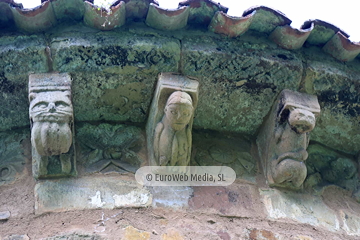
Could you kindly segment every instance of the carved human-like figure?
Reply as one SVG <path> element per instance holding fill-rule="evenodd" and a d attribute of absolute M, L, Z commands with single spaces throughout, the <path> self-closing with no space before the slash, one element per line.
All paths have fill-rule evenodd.
<path fill-rule="evenodd" d="M 309 133 L 315 128 L 316 117 L 320 112 L 320 108 L 316 96 L 295 92 L 288 90 L 284 90 L 279 96 L 268 118 L 263 126 L 257 139 L 257 143 L 265 176 L 270 186 L 276 186 L 296 189 L 301 188 L 307 174 L 307 170 L 305 162 L 308 156 L 307 149 L 309 142 Z"/>
<path fill-rule="evenodd" d="M 160 73 L 151 106 L 148 120 L 146 126 L 148 160 L 149 166 L 188 166 L 190 162 L 192 143 L 192 129 L 194 113 L 198 102 L 199 82 L 189 77 L 176 73 Z"/>
<path fill-rule="evenodd" d="M 29 112 L 31 124 L 31 141 L 33 149 L 33 161 L 35 162 L 34 177 L 47 177 L 53 175 L 48 172 L 49 159 L 54 156 L 59 160 L 61 167 L 54 175 L 58 176 L 70 174 L 72 167 L 72 159 L 71 154 L 67 154 L 72 146 L 73 142 L 72 123 L 73 125 L 73 109 L 71 99 L 71 94 L 69 82 L 62 83 L 63 77 L 50 76 L 46 75 L 36 75 L 30 77 L 29 90 L 29 99 L 30 103 Z M 41 81 L 42 78 L 48 81 Z"/>
<path fill-rule="evenodd" d="M 47 92 L 31 93 L 29 97 L 30 99 L 30 116 L 32 123 L 31 140 L 33 145 L 41 156 L 46 156 L 59 155 L 68 152 L 72 142 L 72 134 L 69 123 L 72 119 L 73 112 L 72 105 L 70 98 L 70 91 L 53 91 Z"/>
<path fill-rule="evenodd" d="M 175 166 L 185 166 L 189 165 L 190 159 L 192 140 L 191 128 L 188 125 L 193 116 L 194 109 L 192 99 L 188 93 L 180 91 L 174 91 L 169 97 L 166 103 L 162 120 L 158 123 L 155 129 L 154 140 L 154 152 L 156 160 L 160 166 L 164 166 L 168 165 Z"/>

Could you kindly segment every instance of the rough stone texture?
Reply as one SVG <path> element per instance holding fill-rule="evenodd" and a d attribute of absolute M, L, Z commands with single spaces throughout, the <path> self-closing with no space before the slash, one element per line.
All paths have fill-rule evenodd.
<path fill-rule="evenodd" d="M 122 31 L 103 32 L 96 34 L 87 28 L 80 28 L 79 32 L 72 29 L 62 34 L 56 33 L 52 39 L 53 70 L 71 72 L 74 82 L 73 90 L 74 96 L 74 113 L 76 121 L 96 121 L 100 120 L 117 121 L 145 122 L 153 92 L 148 90 L 153 88 L 159 72 L 166 72 L 177 71 L 180 58 L 180 46 L 178 40 L 170 38 L 159 38 L 150 34 L 141 36 Z"/>
<path fill-rule="evenodd" d="M 140 71 L 149 71 L 166 72 L 177 71 L 178 65 L 180 58 L 180 46 L 178 40 L 166 37 L 160 38 L 151 35 L 144 36 L 133 34 L 123 31 L 100 32 L 97 34 L 86 34 L 87 28 L 79 29 L 86 32 L 69 32 L 61 34 L 56 34 L 52 37 L 51 46 L 53 61 L 53 67 L 55 71 L 67 72 L 84 71 L 97 71 L 101 70 L 106 72 L 121 73 L 130 67 Z"/>
<path fill-rule="evenodd" d="M 182 70 L 185 75 L 197 77 L 200 84 L 199 102 L 194 121 L 194 127 L 211 129 L 221 131 L 241 132 L 248 134 L 254 134 L 271 107 L 275 98 L 282 89 L 297 89 L 300 83 L 302 75 L 302 63 L 300 58 L 291 52 L 278 49 L 270 43 L 254 36 L 246 36 L 243 41 L 227 39 L 225 43 L 222 38 L 209 37 L 205 35 L 199 36 L 187 37 L 182 40 L 183 45 Z"/>
<path fill-rule="evenodd" d="M 200 85 L 199 105 L 195 114 L 194 128 L 210 129 L 224 131 L 237 132 L 254 136 L 278 93 L 285 88 L 317 95 L 322 109 L 322 115 L 311 138 L 332 148 L 354 154 L 359 150 L 360 141 L 358 123 L 358 103 L 359 58 L 347 63 L 340 63 L 315 47 L 303 48 L 298 51 L 290 51 L 279 48 L 263 34 L 249 30 L 241 38 L 229 39 L 212 33 L 192 30 L 170 32 L 161 32 L 147 27 L 142 23 L 131 23 L 128 29 L 119 29 L 108 32 L 100 32 L 80 24 L 70 25 L 62 24 L 52 29 L 44 35 L 32 35 L 28 36 L 16 34 L 2 37 L 0 50 L 1 64 L 0 79 L 3 83 L 0 92 L 5 100 L 0 111 L 1 130 L 28 125 L 26 110 L 27 103 L 25 81 L 29 72 L 42 72 L 51 71 L 70 72 L 73 79 L 74 107 L 75 121 L 113 121 L 145 123 L 149 112 L 149 108 L 157 75 L 161 72 L 173 71 L 198 78 Z M 74 12 L 83 11 L 79 9 Z"/>
<path fill-rule="evenodd" d="M 258 171 L 254 157 L 250 157 L 250 144 L 279 92 L 285 88 L 317 95 L 323 111 L 311 139 L 326 146 L 320 162 L 336 169 L 335 173 L 352 177 L 353 161 L 359 150 L 358 105 L 359 59 L 341 64 L 315 47 L 304 47 L 296 52 L 280 49 L 267 39 L 267 35 L 249 31 L 240 38 L 229 39 L 201 30 L 190 30 L 167 33 L 137 26 L 130 26 L 107 33 L 99 32 L 79 24 L 69 27 L 60 26 L 44 34 L 25 36 L 16 34 L 0 37 L 1 95 L 4 99 L 0 113 L 0 131 L 25 126 L 28 133 L 28 105 L 26 83 L 30 72 L 65 71 L 70 73 L 74 82 L 74 107 L 76 124 L 87 120 L 96 126 L 105 121 L 115 124 L 124 123 L 143 127 L 147 119 L 158 72 L 173 71 L 197 78 L 200 83 L 199 104 L 195 115 L 194 130 L 207 129 L 220 131 L 219 135 L 226 138 L 225 131 L 236 132 L 244 136 L 237 147 L 237 137 L 229 138 L 230 146 L 218 144 L 221 151 L 211 151 L 205 142 L 222 142 L 200 134 L 194 145 L 199 150 L 194 159 L 205 165 L 218 162 L 225 165 L 240 161 L 238 172 L 243 174 L 241 178 L 249 173 L 250 181 L 239 179 L 229 188 L 195 188 L 186 211 L 157 208 L 125 209 L 122 216 L 115 217 L 118 210 L 96 209 L 45 214 L 35 217 L 33 191 L 34 181 L 29 174 L 13 183 L 0 186 L 0 203 L 12 212 L 10 220 L 1 223 L 1 238 L 13 234 L 25 234 L 34 239 L 56 235 L 68 228 L 83 228 L 89 231 L 100 230 L 105 218 L 98 222 L 101 216 L 109 216 L 104 236 L 122 236 L 126 227 L 130 225 L 147 232 L 155 232 L 153 238 L 161 237 L 169 227 L 175 227 L 184 238 L 211 239 L 246 239 L 245 228 L 269 231 L 285 238 L 314 239 L 358 239 L 359 206 L 348 192 L 334 191 L 320 196 L 312 196 L 308 193 L 281 193 L 277 190 L 262 191 L 262 200 L 256 187 L 266 184 L 253 174 Z M 116 197 L 118 205 L 131 202 L 140 195 L 133 192 L 137 186 L 123 184 L 127 175 L 123 174 L 121 180 L 110 175 L 104 180 L 95 183 L 96 175 L 88 178 L 41 182 L 37 185 L 38 197 L 42 186 L 48 186 L 49 190 L 40 192 L 53 203 L 70 201 L 77 204 L 75 200 L 58 198 L 54 200 L 53 195 L 59 196 L 59 192 L 50 187 L 70 184 L 74 186 L 70 192 L 68 187 L 61 188 L 82 201 L 80 205 L 91 205 L 91 208 L 106 207 L 108 197 L 103 191 L 117 189 L 118 183 L 124 194 Z M 317 184 L 323 178 L 322 167 L 308 178 Z M 107 133 L 117 132 L 117 125 L 102 129 Z M 333 152 L 338 153 L 343 160 L 332 159 Z M 24 145 L 16 141 L 16 153 Z M 186 209 L 185 192 L 180 202 Z M 114 194 L 109 196 L 111 204 L 115 206 Z M 64 210 L 59 203 L 54 208 L 58 211 Z M 199 159 L 201 151 L 206 158 Z M 116 149 L 108 152 L 115 156 Z M 89 194 L 82 187 L 92 190 Z M 223 157 L 224 153 L 235 156 Z M 162 198 L 170 197 L 171 192 Z"/>
<path fill-rule="evenodd" d="M 360 236 L 360 217 L 353 213 L 349 212 L 340 211 L 340 216 L 343 222 L 343 229 L 350 235 L 355 235 Z"/>
<path fill-rule="evenodd" d="M 78 155 L 79 159 L 80 167 L 84 168 L 83 171 L 90 173 L 99 172 L 103 173 L 112 172 L 120 172 L 118 173 L 130 172 L 134 173 L 146 159 L 145 152 L 146 152 L 145 139 L 142 129 L 138 127 L 125 125 L 113 125 L 104 123 L 97 125 L 92 125 L 84 122 L 77 127 L 77 137 L 80 150 Z"/>
<path fill-rule="evenodd" d="M 325 205 L 321 198 L 322 197 L 302 194 L 296 193 L 290 193 L 282 192 L 276 189 L 260 189 L 260 193 L 269 217 L 271 219 L 275 219 L 278 221 L 289 221 L 294 220 L 298 222 L 303 223 L 309 224 L 315 226 L 320 226 L 325 228 L 330 231 L 335 231 L 339 230 L 340 224 L 336 212 Z"/>
<path fill-rule="evenodd" d="M 327 186 L 320 191 L 324 203 L 329 207 L 337 211 L 338 216 L 340 224 L 340 228 L 344 230 L 348 235 L 353 235 L 358 237 L 359 239 L 360 233 L 359 229 L 360 225 L 360 220 L 359 215 L 360 217 L 359 203 L 355 201 L 352 197 L 350 192 L 340 188 L 337 186 Z"/>
<path fill-rule="evenodd" d="M 16 131 L 0 132 L 0 186 L 5 184 L 9 184 L 13 182 L 17 179 L 22 177 L 24 173 L 24 166 L 26 162 L 29 162 L 31 155 L 30 148 L 31 150 L 30 139 L 30 135 L 28 130 L 20 130 Z"/>
<path fill-rule="evenodd" d="M 324 58 L 323 54 L 311 48 L 312 52 L 308 51 L 306 53 L 311 60 L 307 60 L 306 76 L 303 81 L 302 87 L 308 93 L 317 95 L 322 111 L 321 115 L 313 132 L 311 137 L 312 139 L 330 147 L 352 154 L 356 154 L 359 149 L 360 141 L 360 130 L 358 126 L 360 114 L 359 100 L 360 84 L 359 86 L 360 76 L 360 71 L 358 66 L 359 62 L 355 61 L 346 65 L 342 65 L 330 59 Z"/>
<path fill-rule="evenodd" d="M 227 135 L 214 132 L 194 131 L 193 138 L 193 158 L 190 166 L 227 166 L 232 168 L 236 172 L 236 177 L 255 183 L 255 174 L 258 170 L 256 161 L 253 157 L 251 151 L 251 144 L 250 140 L 244 138 L 236 135 Z"/>
<path fill-rule="evenodd" d="M 0 212 L 0 221 L 4 221 L 9 219 L 11 214 L 10 213 L 9 211 L 3 211 L 5 212 Z"/>
<path fill-rule="evenodd" d="M 73 234 L 67 234 L 54 236 L 52 237 L 44 238 L 41 240 L 100 240 L 105 239 L 95 234 L 77 233 L 71 233 Z"/>
<path fill-rule="evenodd" d="M 201 187 L 202 194 L 198 191 L 194 193 L 194 198 L 197 197 L 196 203 L 199 208 L 173 209 L 159 207 L 135 208 L 106 209 L 102 208 L 98 209 L 75 210 L 64 212 L 52 212 L 47 214 L 35 215 L 34 210 L 35 199 L 33 193 L 35 181 L 29 173 L 25 178 L 21 179 L 13 184 L 0 186 L 0 205 L 12 212 L 11 218 L 7 221 L 1 222 L 0 236 L 3 240 L 5 236 L 17 234 L 27 234 L 30 239 L 73 240 L 81 238 L 88 239 L 101 239 L 118 240 L 124 236 L 126 227 L 132 226 L 142 232 L 147 232 L 151 234 L 150 239 L 160 239 L 163 234 L 170 235 L 171 229 L 175 229 L 185 239 L 248 239 L 249 230 L 256 229 L 263 232 L 268 231 L 275 236 L 282 236 L 287 240 L 309 240 L 309 238 L 296 238 L 299 234 L 313 239 L 350 240 L 359 240 L 359 235 L 350 235 L 345 231 L 339 214 L 340 229 L 331 232 L 326 227 L 315 226 L 290 219 L 268 219 L 263 203 L 263 199 L 259 196 L 258 187 L 254 184 L 234 182 L 231 189 L 227 188 L 228 194 L 221 191 L 213 191 L 213 187 Z M 360 206 L 346 190 L 332 187 L 333 191 L 327 191 L 322 195 L 323 201 L 323 214 L 330 209 L 338 214 L 340 209 L 350 216 L 359 216 Z M 112 175 L 108 175 L 112 187 L 129 179 L 123 174 L 115 181 L 111 181 Z M 294 196 L 296 200 L 295 205 L 303 201 L 303 197 L 310 194 L 302 193 Z M 83 196 L 89 203 L 96 193 L 94 190 L 90 195 Z M 106 201 L 102 192 L 99 199 L 98 203 Z M 92 184 L 90 178 L 97 178 L 93 175 L 85 180 L 88 184 Z M 225 214 L 218 211 L 220 205 L 226 210 Z M 249 187 L 254 194 L 250 199 L 248 192 Z M 284 208 L 292 203 L 288 197 Z M 53 194 L 50 190 L 45 194 Z M 77 188 L 75 192 L 82 193 Z M 30 169 L 30 162 L 26 167 Z M 100 180 L 104 183 L 105 177 Z M 230 204 L 228 199 L 232 199 Z M 309 215 L 314 214 L 309 211 Z"/>
<path fill-rule="evenodd" d="M 218 214 L 223 216 L 234 217 L 242 217 L 257 216 L 261 216 L 259 209 L 259 199 L 260 197 L 257 191 L 253 186 L 249 185 L 231 185 L 227 187 L 217 187 L 213 186 L 203 187 L 193 187 L 193 196 L 189 201 L 189 205 L 190 209 L 198 212 L 213 213 Z"/>
<path fill-rule="evenodd" d="M 141 231 L 137 229 L 132 226 L 129 226 L 125 228 L 125 233 L 123 238 L 120 239 L 123 240 L 149 240 L 150 238 L 150 233 L 148 232 Z"/>
<path fill-rule="evenodd" d="M 358 186 L 358 177 L 357 170 L 358 166 L 354 158 L 349 158 L 349 156 L 333 150 L 319 144 L 310 144 L 308 150 L 309 157 L 308 158 L 306 164 L 308 172 L 308 176 L 305 183 L 305 187 L 308 188 L 318 189 L 319 187 L 330 184 L 334 184 L 346 189 L 350 191 L 355 191 Z"/>
<path fill-rule="evenodd" d="M 26 234 L 24 235 L 15 235 L 17 234 L 13 235 L 7 236 L 2 240 L 30 240 L 30 239 Z"/>
<path fill-rule="evenodd" d="M 183 236 L 182 236 L 180 232 L 175 229 L 171 229 L 173 228 L 167 230 L 167 233 L 161 235 L 161 240 L 184 240 Z"/>
<path fill-rule="evenodd" d="M 263 229 L 259 229 L 253 228 L 255 229 L 248 229 L 248 234 L 247 236 L 249 240 L 283 240 L 286 239 L 282 236 L 278 234 L 274 233 L 271 231 Z"/>
<path fill-rule="evenodd" d="M 163 207 L 176 209 L 183 208 L 187 208 L 188 206 L 189 199 L 190 199 L 193 193 L 193 189 L 190 187 L 156 187 L 156 186 L 149 188 L 149 190 L 153 197 L 152 206 L 155 207 Z"/>
<path fill-rule="evenodd" d="M 57 212 L 73 210 L 90 209 L 95 209 L 99 208 L 110 209 L 122 207 L 145 207 L 151 205 L 152 197 L 149 191 L 136 185 L 135 181 L 126 181 L 122 180 L 118 177 L 109 177 L 94 176 L 90 177 L 85 177 L 77 179 L 67 179 L 56 181 L 50 181 L 50 180 L 37 183 L 35 187 L 35 196 L 36 200 L 35 205 L 35 214 L 41 214 L 47 212 Z"/>
<path fill-rule="evenodd" d="M 0 38 L 0 95 L 3 99 L 0 110 L 0 131 L 6 130 L 29 125 L 28 114 L 27 85 L 28 73 L 35 72 L 39 73 L 48 71 L 47 56 L 47 51 L 45 39 L 41 36 L 33 35 L 29 36 L 21 35 L 15 35 L 11 36 L 4 36 Z"/>
<path fill-rule="evenodd" d="M 130 68 L 126 69 L 130 72 L 124 74 L 106 73 L 94 73 L 78 72 L 72 75 L 74 82 L 73 90 L 74 96 L 73 100 L 75 121 L 115 121 L 145 122 L 146 120 L 151 100 L 152 92 L 147 90 L 153 88 L 156 78 L 157 73 L 153 72 L 147 76 L 143 75 L 139 76 L 134 76 L 138 68 Z"/>

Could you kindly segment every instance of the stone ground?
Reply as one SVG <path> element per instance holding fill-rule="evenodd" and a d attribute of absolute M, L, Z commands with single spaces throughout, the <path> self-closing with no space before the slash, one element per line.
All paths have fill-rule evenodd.
<path fill-rule="evenodd" d="M 286 192 L 281 192 L 274 198 L 270 197 L 279 191 L 262 187 L 260 190 L 252 183 L 237 180 L 234 184 L 227 188 L 215 187 L 194 187 L 191 195 L 186 206 L 157 205 L 154 207 L 106 209 L 80 210 L 35 215 L 35 201 L 34 192 L 35 182 L 31 175 L 31 166 L 27 163 L 25 174 L 12 184 L 0 186 L 0 212 L 11 211 L 10 219 L 0 221 L 0 239 L 60 239 L 159 239 L 163 240 L 198 239 L 219 239 L 223 240 L 238 239 L 260 240 L 291 239 L 305 240 L 318 239 L 358 239 L 359 219 L 360 205 L 351 199 L 347 193 L 339 188 L 331 187 L 323 192 L 323 200 L 320 207 L 313 199 L 313 219 L 308 220 L 304 214 L 309 208 L 309 200 L 300 198 L 298 203 L 292 199 L 291 207 L 286 205 Z M 336 217 L 335 226 L 331 227 L 332 223 L 331 212 L 335 211 Z M 326 211 L 329 207 L 329 213 L 323 212 L 322 218 L 315 219 L 318 211 Z M 275 200 L 281 195 L 285 195 L 279 201 Z M 290 194 L 293 199 L 298 196 Z M 276 207 L 282 208 L 280 212 Z M 352 236 L 345 233 L 349 231 Z M 341 219 L 339 223 L 336 219 Z M 261 178 L 261 174 L 257 178 Z"/>

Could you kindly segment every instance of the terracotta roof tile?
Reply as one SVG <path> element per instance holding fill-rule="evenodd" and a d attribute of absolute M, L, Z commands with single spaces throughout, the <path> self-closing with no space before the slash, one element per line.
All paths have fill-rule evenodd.
<path fill-rule="evenodd" d="M 13 14 L 13 18 L 17 27 L 21 30 L 27 32 L 41 32 L 46 30 L 56 25 L 57 21 L 54 11 L 51 5 L 50 1 L 46 1 L 39 6 L 35 8 L 31 9 L 24 9 L 19 7 L 15 7 L 11 6 L 11 9 Z"/>
<path fill-rule="evenodd" d="M 78 21 L 84 21 L 88 26 L 103 30 L 110 30 L 124 25 L 127 19 L 137 19 L 141 21 L 145 21 L 148 26 L 162 30 L 177 30 L 195 24 L 205 26 L 211 31 L 231 37 L 237 37 L 249 30 L 257 31 L 269 35 L 269 38 L 281 47 L 290 50 L 300 49 L 304 44 L 320 46 L 326 52 L 340 61 L 350 61 L 360 54 L 360 43 L 354 43 L 348 39 L 349 35 L 337 27 L 321 20 L 308 20 L 298 29 L 291 27 L 291 20 L 281 12 L 265 6 L 254 6 L 244 11 L 242 17 L 233 17 L 226 14 L 227 8 L 211 0 L 189 0 L 181 2 L 177 9 L 171 10 L 161 8 L 155 0 L 131 0 L 115 1 L 109 14 L 104 8 L 99 10 L 93 6 L 93 0 L 42 0 L 42 5 L 32 9 L 24 9 L 22 4 L 18 4 L 11 0 L 0 0 L 0 31 L 15 25 L 18 30 L 31 33 L 46 31 L 57 24 L 67 20 Z"/>
<path fill-rule="evenodd" d="M 96 28 L 102 30 L 111 30 L 115 28 L 120 27 L 125 24 L 126 14 L 126 9 L 124 1 L 118 1 L 110 7 L 110 11 L 103 9 L 99 9 L 91 3 L 87 1 L 85 1 L 84 23 L 91 27 Z"/>
<path fill-rule="evenodd" d="M 313 24 L 311 24 L 310 28 L 306 29 L 297 29 L 293 28 L 289 25 L 281 26 L 276 27 L 274 31 L 270 34 L 269 38 L 279 45 L 281 47 L 290 50 L 295 50 L 301 48 L 309 36 L 313 28 Z"/>
<path fill-rule="evenodd" d="M 335 58 L 341 61 L 350 61 L 354 59 L 360 52 L 360 43 L 356 43 L 352 42 L 345 36 L 339 31 L 327 42 L 323 48 L 323 50 L 331 55 Z"/>
<path fill-rule="evenodd" d="M 183 6 L 187 6 L 191 9 L 190 10 L 188 22 L 191 23 L 196 23 L 201 24 L 208 25 L 216 12 L 220 11 L 224 13 L 227 13 L 228 9 L 227 7 L 223 6 L 219 3 L 215 3 L 214 1 L 210 0 L 187 0 L 179 3 L 179 7 Z"/>
<path fill-rule="evenodd" d="M 253 19 L 256 12 L 257 11 L 254 11 L 248 15 L 244 17 L 232 17 L 222 12 L 216 12 L 209 26 L 209 30 L 213 31 L 213 32 L 222 34 L 226 35 L 230 37 L 236 37 L 242 34 L 247 31 L 252 22 Z"/>
<path fill-rule="evenodd" d="M 150 4 L 149 10 L 146 19 L 146 24 L 151 27 L 162 30 L 177 30 L 183 28 L 187 25 L 188 17 L 189 17 L 190 9 L 188 6 L 179 7 L 179 8 L 174 10 L 162 8 L 154 4 Z"/>
<path fill-rule="evenodd" d="M 256 11 L 256 15 L 255 13 L 254 19 L 250 27 L 250 29 L 266 33 L 270 33 L 278 26 L 290 25 L 292 21 L 289 19 L 281 12 L 265 6 L 254 6 L 244 11 L 243 16 L 248 16 L 251 12 Z"/>
<path fill-rule="evenodd" d="M 314 28 L 309 37 L 307 40 L 307 42 L 313 45 L 317 45 L 322 46 L 333 37 L 336 33 L 340 31 L 344 36 L 349 37 L 349 35 L 337 27 L 330 23 L 320 20 L 316 19 L 314 20 L 309 20 L 305 22 L 304 23 L 300 28 L 303 29 L 307 29 L 312 25 L 314 25 Z"/>

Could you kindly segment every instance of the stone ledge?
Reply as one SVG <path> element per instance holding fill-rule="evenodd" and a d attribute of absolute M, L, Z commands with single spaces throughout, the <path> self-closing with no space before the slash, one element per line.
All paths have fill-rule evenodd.
<path fill-rule="evenodd" d="M 125 207 L 145 207 L 151 205 L 152 201 L 152 194 L 147 190 L 138 185 L 135 181 L 129 181 L 117 176 L 93 176 L 91 177 L 84 177 L 76 179 L 48 180 L 37 183 L 35 187 L 35 214 L 39 215 L 48 212 L 60 212 L 73 210 L 96 209 L 111 209 Z"/>

